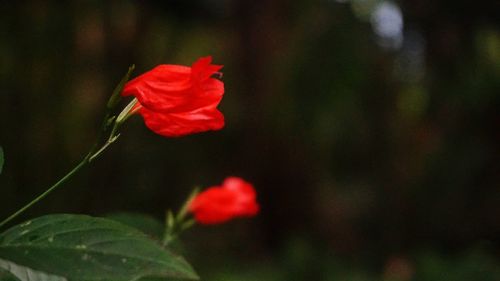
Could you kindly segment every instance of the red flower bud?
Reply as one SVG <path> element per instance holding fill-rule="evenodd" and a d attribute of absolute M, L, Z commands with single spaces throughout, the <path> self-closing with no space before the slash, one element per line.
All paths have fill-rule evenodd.
<path fill-rule="evenodd" d="M 217 107 L 221 100 L 224 93 L 224 84 L 219 80 L 211 77 L 221 69 L 222 65 L 211 65 L 212 58 L 208 56 L 197 60 L 191 67 L 178 65 L 160 65 L 128 82 L 123 89 L 122 96 L 134 95 L 137 99 L 139 104 L 133 109 L 143 116 L 146 126 L 156 133 L 168 137 L 176 137 L 204 131 L 221 129 L 224 125 L 224 117 Z"/>
<path fill-rule="evenodd" d="M 222 223 L 236 217 L 250 217 L 256 215 L 259 210 L 259 206 L 256 201 L 256 192 L 251 184 L 238 177 L 229 177 L 223 181 L 222 186 L 217 186 L 211 187 L 200 193 L 193 199 L 189 206 L 189 210 L 194 214 L 196 221 L 202 224 L 215 224 Z"/>

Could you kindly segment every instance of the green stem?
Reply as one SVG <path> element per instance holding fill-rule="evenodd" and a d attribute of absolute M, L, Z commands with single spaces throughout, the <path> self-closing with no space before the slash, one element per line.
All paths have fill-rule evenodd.
<path fill-rule="evenodd" d="M 127 73 L 116 87 L 107 103 L 105 114 L 101 127 L 101 128 L 96 141 L 85 158 L 81 162 L 62 178 L 48 189 L 34 199 L 23 207 L 2 221 L 0 223 L 0 228 L 24 212 L 32 206 L 44 198 L 72 177 L 76 173 L 96 158 L 110 145 L 119 137 L 118 130 L 122 123 L 130 117 L 137 110 L 133 111 L 132 109 L 137 102 L 135 98 L 120 114 L 118 118 L 112 115 L 112 111 L 118 104 L 121 97 L 120 95 L 126 82 L 127 82 L 135 66 L 133 65 L 129 68 Z M 109 136 L 104 144 L 97 150 L 103 136 L 109 129 L 112 124 L 113 126 Z"/>
<path fill-rule="evenodd" d="M 70 178 L 77 172 L 87 164 L 89 163 L 89 157 L 87 156 L 75 167 L 67 174 L 57 182 L 44 192 L 30 202 L 13 214 L 7 218 L 0 222 L 0 228 L 22 213 L 41 200 L 64 183 Z"/>
<path fill-rule="evenodd" d="M 199 192 L 199 188 L 194 188 L 189 196 L 180 209 L 176 216 L 169 210 L 166 214 L 164 236 L 163 234 L 162 245 L 165 247 L 175 240 L 181 233 L 190 228 L 195 224 L 195 220 L 191 218 L 192 219 L 185 219 L 188 212 L 189 206 L 193 200 Z"/>
<path fill-rule="evenodd" d="M 175 236 L 171 233 L 166 233 L 163 238 L 162 243 L 163 247 L 167 247 L 175 238 Z"/>
<path fill-rule="evenodd" d="M 32 206 L 44 198 L 60 186 L 67 181 L 75 174 L 94 159 L 98 156 L 111 144 L 117 139 L 118 135 L 116 136 L 111 136 L 105 144 L 99 149 L 96 152 L 92 151 L 76 166 L 68 173 L 62 178 L 48 189 L 23 207 L 1 222 L 0 223 L 0 228 L 6 224 L 19 215 L 23 213 Z"/>
<path fill-rule="evenodd" d="M 173 229 L 169 229 L 166 231 L 162 240 L 162 245 L 165 247 L 169 246 L 171 242 L 175 241 L 179 235 L 190 228 L 195 225 L 196 221 L 194 219 L 190 219 L 183 222 L 178 222 L 178 226 L 177 224 Z"/>
<path fill-rule="evenodd" d="M 113 129 L 113 131 L 109 138 L 108 139 L 101 148 L 97 150 L 97 152 L 89 154 L 88 161 L 89 162 L 91 162 L 97 157 L 110 145 L 116 141 L 119 136 L 119 134 L 115 135 L 112 134 L 117 132 L 114 131 Z"/>

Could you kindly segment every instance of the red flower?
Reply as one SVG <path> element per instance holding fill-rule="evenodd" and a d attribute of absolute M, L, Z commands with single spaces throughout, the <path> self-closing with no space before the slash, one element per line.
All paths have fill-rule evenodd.
<path fill-rule="evenodd" d="M 217 107 L 221 100 L 224 92 L 224 84 L 219 80 L 211 77 L 221 69 L 222 65 L 211 65 L 212 58 L 209 56 L 198 59 L 191 67 L 178 65 L 160 65 L 128 82 L 125 86 L 122 95 L 127 96 L 132 95 L 137 98 L 138 104 L 135 109 L 143 116 L 146 126 L 156 133 L 168 137 L 176 137 L 204 131 L 221 129 L 224 125 L 224 117 Z"/>
<path fill-rule="evenodd" d="M 236 217 L 248 217 L 256 215 L 259 210 L 259 206 L 256 201 L 256 192 L 251 184 L 238 177 L 229 177 L 223 181 L 222 186 L 217 186 L 211 187 L 198 194 L 189 205 L 189 209 L 194 215 L 197 222 L 204 224 L 215 224 L 224 222 Z"/>

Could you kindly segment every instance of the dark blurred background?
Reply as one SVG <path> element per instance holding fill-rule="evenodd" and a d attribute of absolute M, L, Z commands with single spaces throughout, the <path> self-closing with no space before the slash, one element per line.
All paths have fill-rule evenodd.
<path fill-rule="evenodd" d="M 121 211 L 146 213 L 162 221 L 165 208 L 178 208 L 193 187 L 217 185 L 228 175 L 238 175 L 256 184 L 262 209 L 259 216 L 212 227 L 197 227 L 183 236 L 183 252 L 205 280 L 403 280 L 500 280 L 500 145 L 500 3 L 496 1 L 283 0 L 219 0 L 171 1 L 6 1 L 0 2 L 0 144 L 5 149 L 6 163 L 0 182 L 0 216 L 4 218 L 66 173 L 85 155 L 97 134 L 107 98 L 130 64 L 136 63 L 135 76 L 162 63 L 189 65 L 201 56 L 213 55 L 215 64 L 224 64 L 225 96 L 220 107 L 227 119 L 224 130 L 169 140 L 147 130 L 139 116 L 126 123 L 119 141 L 91 166 L 16 221 L 49 213 L 81 213 L 100 215 Z"/>

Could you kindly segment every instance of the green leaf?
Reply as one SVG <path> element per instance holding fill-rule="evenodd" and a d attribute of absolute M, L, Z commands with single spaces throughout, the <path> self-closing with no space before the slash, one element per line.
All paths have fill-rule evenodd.
<path fill-rule="evenodd" d="M 65 281 L 68 279 L 58 276 L 54 275 L 50 275 L 42 272 L 10 262 L 0 259 L 0 281 Z"/>
<path fill-rule="evenodd" d="M 80 215 L 61 214 L 44 216 L 13 227 L 0 235 L 0 259 L 46 273 L 64 277 L 71 281 L 110 280 L 118 281 L 125 280 L 135 280 L 145 277 L 173 277 L 183 279 L 199 279 L 189 264 L 181 257 L 175 255 L 163 248 L 140 231 L 111 220 Z"/>
<path fill-rule="evenodd" d="M 106 216 L 106 218 L 116 221 L 129 226 L 137 229 L 141 231 L 154 238 L 158 239 L 162 237 L 164 229 L 164 227 L 160 221 L 153 217 L 145 214 L 137 213 L 119 212 L 121 213 L 113 213 Z"/>
<path fill-rule="evenodd" d="M 5 269 L 0 268 L 0 281 L 22 281 L 19 279 L 15 276 Z"/>
<path fill-rule="evenodd" d="M 2 172 L 4 161 L 4 154 L 3 149 L 0 145 L 0 175 Z"/>
<path fill-rule="evenodd" d="M 144 277 L 146 278 L 142 278 L 137 281 L 172 281 L 176 279 L 165 278 L 151 277 L 150 277 Z"/>
<path fill-rule="evenodd" d="M 130 76 L 135 68 L 135 65 L 131 65 L 128 69 L 127 73 L 123 76 L 121 80 L 116 86 L 110 98 L 107 103 L 107 108 L 111 110 L 112 109 L 117 105 L 121 98 L 121 93 L 124 87 L 128 80 L 129 80 Z"/>

